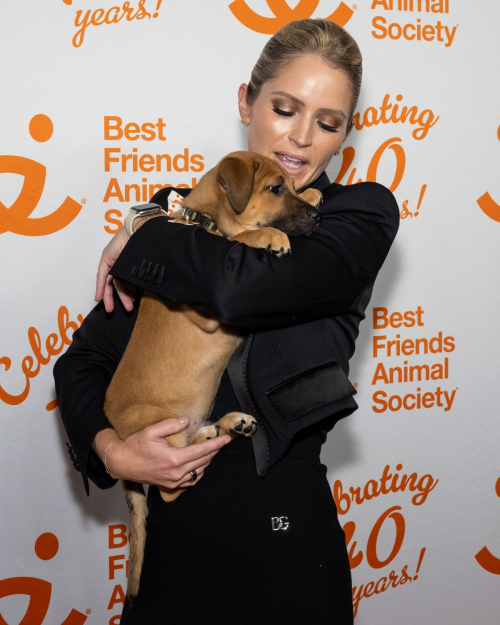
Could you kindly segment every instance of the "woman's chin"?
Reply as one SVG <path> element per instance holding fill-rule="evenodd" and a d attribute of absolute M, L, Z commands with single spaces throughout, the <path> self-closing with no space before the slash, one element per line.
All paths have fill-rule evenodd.
<path fill-rule="evenodd" d="M 309 184 L 311 180 L 310 176 L 302 174 L 302 175 L 294 177 L 293 175 L 291 176 L 294 183 L 294 188 L 297 193 L 299 191 Z"/>

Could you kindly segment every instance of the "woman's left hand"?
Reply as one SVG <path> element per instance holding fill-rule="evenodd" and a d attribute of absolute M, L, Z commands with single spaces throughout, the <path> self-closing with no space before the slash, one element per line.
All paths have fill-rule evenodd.
<path fill-rule="evenodd" d="M 113 296 L 113 284 L 126 310 L 131 312 L 136 294 L 136 290 L 135 286 L 119 280 L 115 280 L 108 274 L 123 249 L 130 238 L 123 226 L 114 236 L 105 248 L 102 253 L 98 268 L 96 283 L 95 301 L 99 301 L 103 299 L 106 312 L 112 312 L 114 307 Z"/>

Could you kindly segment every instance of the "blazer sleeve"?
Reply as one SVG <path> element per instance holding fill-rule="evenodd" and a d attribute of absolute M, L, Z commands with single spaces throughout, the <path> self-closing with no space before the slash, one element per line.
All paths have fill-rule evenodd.
<path fill-rule="evenodd" d="M 379 183 L 367 182 L 349 186 L 333 185 L 335 191 L 321 208 L 322 220 L 318 229 L 306 237 L 290 237 L 292 254 L 279 258 L 257 249 L 213 235 L 200 226 L 188 226 L 162 218 L 149 221 L 130 239 L 111 271 L 114 276 L 154 292 L 168 301 L 189 304 L 201 312 L 218 315 L 222 323 L 252 330 L 266 330 L 346 313 L 364 289 L 373 282 L 385 259 L 399 226 L 399 209 L 393 194 Z M 160 192 L 152 199 L 166 207 L 168 193 Z"/>
<path fill-rule="evenodd" d="M 107 314 L 101 301 L 88 315 L 81 326 L 73 335 L 73 341 L 66 352 L 56 361 L 54 368 L 54 378 L 60 413 L 70 442 L 68 448 L 76 469 L 81 472 L 87 495 L 89 494 L 88 477 L 92 480 L 100 489 L 112 487 L 116 482 L 105 470 L 103 463 L 90 447 L 97 433 L 106 428 L 112 427 L 105 415 L 103 408 L 106 391 L 131 335 L 137 315 L 138 306 L 129 314 L 123 307 L 115 294 L 114 313 Z"/>

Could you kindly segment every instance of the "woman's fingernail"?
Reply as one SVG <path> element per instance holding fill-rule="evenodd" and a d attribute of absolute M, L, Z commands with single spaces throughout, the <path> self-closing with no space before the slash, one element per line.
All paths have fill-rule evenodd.
<path fill-rule="evenodd" d="M 185 416 L 178 418 L 178 422 L 182 425 L 183 425 L 189 422 L 189 418 Z"/>

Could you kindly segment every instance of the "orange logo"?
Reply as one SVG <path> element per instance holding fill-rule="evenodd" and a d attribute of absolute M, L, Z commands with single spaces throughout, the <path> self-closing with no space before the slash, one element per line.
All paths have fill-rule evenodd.
<path fill-rule="evenodd" d="M 373 308 L 373 330 L 390 328 L 398 331 L 393 340 L 389 334 L 375 334 L 372 338 L 372 354 L 374 359 L 398 358 L 399 362 L 394 366 L 387 360 L 378 362 L 372 380 L 372 385 L 384 384 L 389 386 L 389 391 L 381 390 L 374 392 L 372 410 L 379 414 L 388 410 L 395 412 L 402 410 L 408 411 L 441 407 L 445 412 L 452 409 L 458 388 L 451 390 L 438 386 L 427 392 L 423 385 L 431 381 L 444 381 L 450 379 L 450 359 L 448 355 L 456 350 L 456 339 L 452 336 L 445 336 L 443 331 L 436 332 L 430 337 L 421 335 L 417 338 L 405 338 L 406 328 L 425 327 L 424 310 L 419 305 L 415 310 L 395 311 L 390 314 L 387 308 Z M 419 383 L 418 387 L 403 395 L 390 393 L 393 385 Z M 413 365 L 412 356 L 428 356 L 434 360 L 434 355 L 440 354 L 441 361 L 433 362 L 422 362 L 420 358 Z"/>
<path fill-rule="evenodd" d="M 318 5 L 320 0 L 300 0 L 294 9 L 289 6 L 287 0 L 266 0 L 267 4 L 275 16 L 272 18 L 264 17 L 254 11 L 247 5 L 245 0 L 234 0 L 229 7 L 234 16 L 245 26 L 254 31 L 264 34 L 272 35 L 280 28 L 291 21 L 306 18 L 310 18 Z M 342 1 L 340 3 L 336 10 L 325 19 L 332 21 L 341 26 L 345 26 L 352 16 L 354 11 Z"/>
<path fill-rule="evenodd" d="M 12 173 L 24 176 L 24 182 L 19 196 L 8 209 L 0 200 L 0 234 L 7 232 L 28 236 L 42 236 L 54 233 L 62 229 L 74 220 L 83 206 L 68 196 L 52 214 L 38 218 L 30 218 L 40 199 L 44 188 L 46 175 L 46 167 L 40 163 L 24 157 L 8 155 L 0 155 L 0 173 Z M 53 125 L 51 120 L 47 115 L 37 114 L 31 120 L 29 126 L 30 135 L 35 141 L 42 142 L 48 141 L 51 137 L 53 132 Z"/>
<path fill-rule="evenodd" d="M 19 595 L 28 595 L 29 603 L 26 612 L 18 625 L 42 625 L 47 614 L 50 602 L 52 590 L 52 584 L 42 579 L 29 577 L 12 577 L 0 581 L 0 598 Z M 39 536 L 35 543 L 35 552 L 38 558 L 45 561 L 54 558 L 60 546 L 57 537 L 51 533 L 44 533 Z M 88 617 L 77 610 L 73 609 L 61 625 L 83 625 Z M 8 625 L 4 618 L 0 615 L 0 625 Z"/>
<path fill-rule="evenodd" d="M 500 575 L 500 559 L 492 554 L 486 546 L 477 553 L 475 557 L 480 566 L 489 572 L 493 574 Z M 500 497 L 500 477 L 496 483 L 495 489 L 498 497 Z"/>
<path fill-rule="evenodd" d="M 488 192 L 485 192 L 477 201 L 478 205 L 487 216 L 496 221 L 500 223 L 500 205 L 494 201 Z M 497 132 L 498 139 L 500 140 L 500 127 L 499 125 Z"/>

